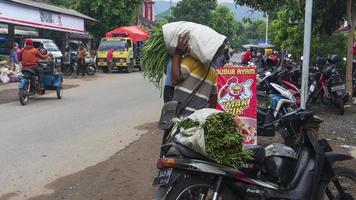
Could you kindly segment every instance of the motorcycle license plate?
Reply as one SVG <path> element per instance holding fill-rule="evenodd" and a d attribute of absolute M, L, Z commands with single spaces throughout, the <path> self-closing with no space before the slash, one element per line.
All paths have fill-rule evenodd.
<path fill-rule="evenodd" d="M 331 92 L 339 91 L 340 90 L 345 90 L 346 88 L 344 84 L 343 85 L 339 85 L 331 87 Z"/>
<path fill-rule="evenodd" d="M 167 185 L 169 182 L 173 169 L 171 168 L 169 169 L 161 170 L 157 171 L 153 181 L 153 185 Z"/>
<path fill-rule="evenodd" d="M 107 66 L 107 62 L 98 62 L 98 66 Z"/>

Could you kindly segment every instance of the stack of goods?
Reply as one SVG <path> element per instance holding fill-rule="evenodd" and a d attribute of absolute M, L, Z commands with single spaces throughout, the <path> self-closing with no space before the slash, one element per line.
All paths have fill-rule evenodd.
<path fill-rule="evenodd" d="M 223 112 L 211 112 L 207 109 L 203 109 L 182 120 L 177 125 L 177 127 L 181 128 L 180 132 L 176 137 L 179 142 L 188 147 L 207 156 L 220 164 L 237 168 L 251 159 L 251 152 L 243 148 L 243 134 L 237 131 L 241 130 L 235 122 L 235 116 L 229 113 Z M 203 130 L 202 137 L 204 141 L 200 143 L 198 149 L 195 141 L 199 141 L 193 138 L 202 133 L 198 132 L 202 129 Z M 187 138 L 195 134 L 195 136 L 191 137 L 188 142 Z M 198 119 L 196 117 L 200 118 L 204 116 L 202 120 Z"/>

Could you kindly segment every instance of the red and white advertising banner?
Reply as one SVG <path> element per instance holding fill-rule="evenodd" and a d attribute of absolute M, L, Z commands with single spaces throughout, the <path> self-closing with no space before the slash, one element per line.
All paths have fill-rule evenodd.
<path fill-rule="evenodd" d="M 66 14 L 56 13 L 35 8 L 5 1 L 0 1 L 0 22 L 4 22 L 8 23 L 28 26 L 33 27 L 55 30 L 69 32 L 84 34 L 84 19 Z"/>
<path fill-rule="evenodd" d="M 244 135 L 244 144 L 246 145 L 257 144 L 257 101 L 256 78 L 256 67 L 244 67 L 230 66 L 228 67 L 222 67 L 216 68 L 218 74 L 217 79 L 218 94 L 218 98 L 217 109 L 231 113 L 236 115 L 236 120 L 238 124 L 242 124 L 242 128 L 240 130 Z"/>

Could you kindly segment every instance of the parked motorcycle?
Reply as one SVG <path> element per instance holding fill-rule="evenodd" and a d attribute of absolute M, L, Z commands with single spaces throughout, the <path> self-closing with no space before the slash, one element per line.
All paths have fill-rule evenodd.
<path fill-rule="evenodd" d="M 312 70 L 310 74 L 311 85 L 309 87 L 309 95 L 307 103 L 308 107 L 309 106 L 314 103 L 319 104 L 323 103 L 330 106 L 335 106 L 339 114 L 343 115 L 345 111 L 344 108 L 346 102 L 348 98 L 346 91 L 346 89 L 343 78 L 337 66 L 337 64 L 340 60 L 337 55 L 330 55 L 325 63 L 323 58 L 317 58 L 317 64 Z"/>
<path fill-rule="evenodd" d="M 257 114 L 257 134 L 260 136 L 274 136 L 275 134 L 274 129 L 270 129 L 264 128 L 264 125 L 271 123 L 280 117 L 290 112 L 294 111 L 297 107 L 297 100 L 292 90 L 286 88 L 276 83 L 280 83 L 280 81 L 277 81 L 275 77 L 280 77 L 279 73 L 274 73 L 266 72 L 265 77 L 261 81 L 258 87 L 257 97 L 258 101 Z M 285 82 L 288 84 L 290 82 Z"/>
<path fill-rule="evenodd" d="M 85 73 L 89 75 L 94 75 L 96 72 L 95 62 L 93 58 L 89 56 L 86 56 L 85 61 Z M 67 76 L 71 76 L 74 72 L 76 67 L 77 67 L 77 62 L 75 57 L 74 59 L 72 59 L 70 63 L 63 65 L 62 70 L 63 74 Z"/>
<path fill-rule="evenodd" d="M 350 156 L 333 152 L 327 140 L 318 140 L 313 133 L 315 128 L 317 129 L 322 120 L 313 115 L 310 111 L 297 110 L 282 117 L 270 126 L 280 126 L 288 130 L 288 137 L 294 138 L 295 142 L 293 148 L 280 144 L 273 144 L 264 148 L 258 145 L 245 147 L 251 150 L 254 158 L 247 165 L 238 169 L 216 163 L 215 161 L 180 144 L 174 136 L 175 132 L 171 138 L 171 142 L 162 146 L 162 151 L 166 154 L 157 161 L 157 171 L 153 184 L 160 186 L 155 198 L 155 200 L 186 200 L 190 199 L 229 200 L 321 200 L 329 199 L 350 200 L 356 197 L 353 188 L 356 184 L 356 173 L 349 169 L 333 167 L 336 162 L 354 159 Z"/>

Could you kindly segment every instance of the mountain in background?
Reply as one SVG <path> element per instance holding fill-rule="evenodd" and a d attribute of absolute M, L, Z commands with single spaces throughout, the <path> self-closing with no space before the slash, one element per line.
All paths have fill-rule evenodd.
<path fill-rule="evenodd" d="M 226 6 L 234 13 L 237 20 L 240 21 L 244 18 L 247 17 L 254 19 L 262 19 L 263 17 L 263 12 L 257 11 L 255 11 L 249 7 L 236 5 L 232 3 L 221 3 Z M 166 1 L 155 1 L 155 5 L 156 17 L 157 20 L 161 19 L 168 15 L 169 15 L 170 2 Z M 171 6 L 175 6 L 177 4 L 173 2 Z"/>

